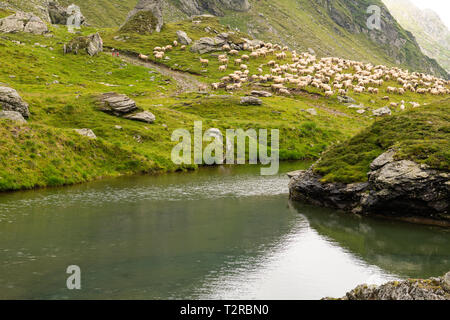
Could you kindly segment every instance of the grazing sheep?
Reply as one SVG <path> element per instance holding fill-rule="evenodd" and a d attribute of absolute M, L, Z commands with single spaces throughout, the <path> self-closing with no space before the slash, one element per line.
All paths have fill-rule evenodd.
<path fill-rule="evenodd" d="M 149 59 L 149 57 L 145 55 L 141 54 L 139 54 L 139 59 L 144 61 L 148 61 Z"/>
<path fill-rule="evenodd" d="M 203 67 L 204 65 L 204 67 L 209 65 L 209 60 L 207 59 L 200 58 L 200 62 Z"/>
<path fill-rule="evenodd" d="M 231 55 L 237 55 L 240 53 L 236 50 L 230 50 L 229 53 Z"/>
<path fill-rule="evenodd" d="M 173 47 L 177 47 L 178 45 L 178 43 L 175 39 L 173 42 Z"/>
<path fill-rule="evenodd" d="M 185 49 L 186 51 L 186 45 L 182 45 L 180 48 L 180 50 L 184 51 Z"/>
<path fill-rule="evenodd" d="M 223 65 L 219 66 L 219 71 L 225 72 L 227 69 L 227 65 Z"/>

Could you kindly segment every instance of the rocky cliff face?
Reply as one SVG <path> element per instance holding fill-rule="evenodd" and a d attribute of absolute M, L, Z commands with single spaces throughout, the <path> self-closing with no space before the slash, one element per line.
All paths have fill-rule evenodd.
<path fill-rule="evenodd" d="M 244 11 L 248 11 L 250 8 L 250 4 L 248 0 L 183 0 L 175 1 L 171 0 L 174 4 L 179 3 L 179 7 L 182 11 L 188 15 L 197 15 L 205 13 L 213 14 L 219 16 L 224 16 L 224 10 Z"/>
<path fill-rule="evenodd" d="M 439 220 L 449 224 L 450 218 L 448 211 L 450 204 L 450 173 L 430 169 L 425 165 L 420 165 L 410 160 L 395 160 L 395 150 L 388 150 L 372 162 L 368 176 L 368 182 L 351 184 L 335 183 L 321 183 L 321 176 L 314 173 L 312 169 L 298 172 L 291 178 L 290 186 L 290 199 L 311 203 L 317 205 L 336 208 L 357 213 L 382 215 L 395 218 L 402 217 L 408 217 Z"/>
<path fill-rule="evenodd" d="M 445 70 L 434 60 L 422 54 L 419 46 L 415 38 L 410 32 L 406 31 L 402 28 L 391 14 L 389 10 L 381 1 L 377 0 L 314 0 L 317 4 L 326 8 L 331 19 L 339 26 L 355 34 L 363 34 L 373 42 L 382 48 L 389 56 L 394 58 L 397 64 L 402 64 L 419 65 L 423 66 L 431 73 L 437 74 L 448 78 L 449 76 Z M 366 9 L 374 5 L 380 8 L 381 19 L 380 22 L 380 29 L 369 29 L 367 26 L 367 20 L 369 16 Z"/>
<path fill-rule="evenodd" d="M 122 31 L 137 32 L 143 34 L 150 33 L 154 30 L 159 33 L 164 23 L 162 8 L 162 1 L 158 0 L 140 0 L 136 6 L 133 10 L 129 12 L 127 19 L 123 27 L 122 26 Z"/>
<path fill-rule="evenodd" d="M 450 73 L 450 32 L 446 26 L 435 12 L 428 10 L 421 10 L 413 5 L 409 0 L 383 0 L 383 1 L 397 21 L 407 30 L 413 33 L 423 52 L 428 56 L 437 60 L 446 71 Z"/>

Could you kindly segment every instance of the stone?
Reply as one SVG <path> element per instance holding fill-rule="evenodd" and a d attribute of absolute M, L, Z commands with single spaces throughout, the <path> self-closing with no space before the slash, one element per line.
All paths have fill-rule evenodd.
<path fill-rule="evenodd" d="M 83 136 L 85 136 L 91 139 L 97 139 L 96 135 L 95 134 L 91 129 L 84 128 L 82 129 L 75 129 L 75 131 L 79 134 Z"/>
<path fill-rule="evenodd" d="M 308 109 L 305 111 L 314 116 L 318 115 L 317 110 L 313 108 L 309 108 L 311 109 Z"/>
<path fill-rule="evenodd" d="M 263 101 L 260 99 L 255 97 L 249 96 L 245 97 L 242 97 L 240 101 L 240 104 L 243 105 L 253 105 L 255 106 L 262 105 Z"/>
<path fill-rule="evenodd" d="M 449 294 L 450 292 L 450 272 L 448 272 L 444 275 L 443 280 L 443 286 L 444 290 L 448 292 Z"/>
<path fill-rule="evenodd" d="M 146 111 L 139 113 L 125 116 L 124 118 L 131 120 L 149 123 L 154 123 L 154 122 L 156 119 L 155 115 L 150 112 Z"/>
<path fill-rule="evenodd" d="M 259 91 L 253 90 L 255 91 L 251 91 L 251 95 L 253 96 L 262 97 L 271 97 L 272 95 L 272 93 L 265 91 Z"/>
<path fill-rule="evenodd" d="M 20 113 L 24 118 L 28 118 L 30 114 L 29 111 L 29 107 L 27 103 L 23 101 L 17 91 L 13 89 L 8 87 L 4 87 L 0 86 L 0 107 L 5 111 L 15 111 Z"/>
<path fill-rule="evenodd" d="M 123 32 L 135 32 L 143 34 L 154 32 L 152 31 L 160 32 L 164 22 L 162 8 L 162 1 L 158 0 L 140 0 L 132 11 L 129 12 L 127 19 L 125 23 L 120 30 Z"/>
<path fill-rule="evenodd" d="M 27 122 L 24 118 L 21 113 L 14 111 L 0 111 L 0 119 L 8 119 L 14 121 L 20 122 L 21 123 L 25 123 Z"/>
<path fill-rule="evenodd" d="M 102 105 L 99 110 L 119 116 L 133 112 L 137 110 L 138 108 L 134 100 L 131 99 L 127 96 L 123 94 L 119 94 L 114 92 L 108 92 L 110 93 L 105 93 L 100 97 L 100 101 Z"/>
<path fill-rule="evenodd" d="M 291 199 L 334 208 L 366 214 L 374 214 L 387 216 L 424 218 L 450 222 L 448 211 L 450 204 L 450 174 L 430 168 L 426 165 L 420 164 L 410 160 L 395 160 L 395 150 L 389 149 L 378 157 L 371 163 L 368 175 L 368 182 L 354 184 L 332 183 L 322 183 L 322 176 L 313 172 L 313 167 L 293 177 L 289 185 Z"/>
<path fill-rule="evenodd" d="M 176 32 L 178 39 L 178 40 L 180 44 L 185 45 L 190 45 L 192 43 L 192 39 L 187 35 L 187 33 L 181 30 L 180 30 Z"/>
<path fill-rule="evenodd" d="M 356 101 L 352 98 L 348 96 L 337 96 L 338 101 L 342 103 L 356 103 Z"/>
<path fill-rule="evenodd" d="M 77 37 L 71 40 L 68 44 L 64 45 L 64 53 L 66 54 L 71 53 L 78 54 L 80 50 L 85 50 L 88 55 L 93 56 L 98 54 L 103 51 L 103 41 L 101 37 L 98 32 L 97 33 L 86 36 Z"/>
<path fill-rule="evenodd" d="M 48 28 L 46 24 L 42 19 L 32 13 L 18 12 L 13 15 L 0 19 L 0 33 L 10 33 L 25 32 L 40 35 L 42 35 L 49 32 Z"/>
<path fill-rule="evenodd" d="M 203 37 L 196 41 L 195 41 L 190 49 L 191 52 L 202 54 L 211 52 L 216 51 L 220 51 L 222 50 L 222 46 L 227 43 L 224 39 L 216 37 L 215 38 L 207 37 Z"/>
<path fill-rule="evenodd" d="M 392 113 L 388 106 L 381 108 L 377 109 L 372 112 L 374 116 L 378 116 L 381 117 L 379 116 L 391 115 Z"/>
<path fill-rule="evenodd" d="M 358 286 L 346 294 L 347 295 L 340 300 L 450 300 L 450 294 L 441 288 L 442 282 L 445 282 L 445 275 L 442 280 L 440 278 L 420 279 L 411 279 L 396 281 L 391 281 L 381 285 L 380 286 L 363 284 Z"/>
<path fill-rule="evenodd" d="M 81 11 L 79 7 L 73 4 L 65 8 L 55 1 L 48 2 L 48 12 L 51 23 L 55 25 L 67 25 L 68 18 L 74 15 L 79 13 L 78 18 L 79 16 L 79 21 L 80 25 L 85 25 L 86 20 Z"/>

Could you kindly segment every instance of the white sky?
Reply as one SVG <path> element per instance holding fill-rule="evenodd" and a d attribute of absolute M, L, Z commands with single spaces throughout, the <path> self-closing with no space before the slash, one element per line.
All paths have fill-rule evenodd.
<path fill-rule="evenodd" d="M 418 7 L 422 9 L 429 8 L 427 9 L 431 9 L 434 11 L 440 16 L 442 21 L 446 24 L 446 25 L 450 30 L 450 1 L 448 0 L 409 0 L 411 1 Z"/>

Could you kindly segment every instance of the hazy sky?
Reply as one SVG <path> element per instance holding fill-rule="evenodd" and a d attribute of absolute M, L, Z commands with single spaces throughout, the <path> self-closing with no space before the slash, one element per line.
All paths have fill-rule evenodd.
<path fill-rule="evenodd" d="M 450 1 L 448 0 L 411 0 L 416 6 L 422 9 L 427 8 L 434 10 L 441 18 L 441 19 L 447 26 L 450 30 Z"/>

